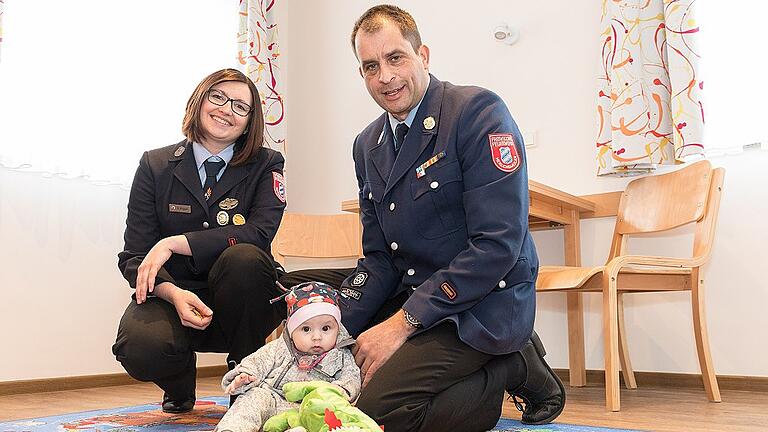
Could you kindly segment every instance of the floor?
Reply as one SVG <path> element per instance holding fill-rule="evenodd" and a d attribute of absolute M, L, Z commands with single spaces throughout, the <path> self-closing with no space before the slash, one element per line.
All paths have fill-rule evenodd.
<path fill-rule="evenodd" d="M 583 388 L 569 388 L 567 394 L 567 406 L 557 422 L 577 424 L 660 431 L 768 431 L 768 394 L 746 391 L 721 390 L 724 403 L 708 403 L 702 389 L 641 388 L 633 391 L 622 390 L 622 410 L 617 413 L 605 412 L 603 403 L 604 391 L 602 387 L 590 386 Z M 136 405 L 159 400 L 161 393 L 153 384 L 135 384 L 116 387 L 107 387 L 45 393 L 13 395 L 0 395 L 0 421 L 37 417 L 113 407 Z M 218 378 L 201 378 L 198 382 L 198 397 L 222 396 Z M 503 410 L 505 417 L 520 418 L 512 402 L 506 402 Z"/>

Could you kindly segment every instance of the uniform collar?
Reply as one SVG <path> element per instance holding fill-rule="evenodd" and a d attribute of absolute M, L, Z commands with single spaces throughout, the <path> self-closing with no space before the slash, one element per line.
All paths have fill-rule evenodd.
<path fill-rule="evenodd" d="M 201 144 L 197 142 L 193 142 L 192 147 L 195 158 L 196 166 L 199 171 L 206 160 L 212 156 L 217 156 L 225 162 L 225 166 L 227 166 L 231 160 L 233 156 L 235 143 L 233 143 L 228 146 L 219 153 L 215 155 L 211 153 Z"/>
<path fill-rule="evenodd" d="M 387 115 L 392 132 L 395 130 L 397 125 L 401 123 L 404 123 L 410 128 L 416 116 L 418 110 L 420 106 L 424 100 L 429 89 L 429 82 L 428 86 L 419 102 L 409 113 L 405 120 L 401 122 L 401 121 L 394 117 L 391 113 L 387 113 Z M 430 74 L 430 83 L 433 77 Z"/>

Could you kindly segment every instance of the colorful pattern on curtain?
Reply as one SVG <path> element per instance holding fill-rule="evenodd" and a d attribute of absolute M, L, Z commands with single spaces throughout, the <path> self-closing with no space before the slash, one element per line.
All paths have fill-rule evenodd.
<path fill-rule="evenodd" d="M 602 63 L 597 106 L 599 124 L 597 142 L 598 175 L 633 175 L 653 171 L 659 164 L 675 164 L 694 156 L 703 155 L 703 136 L 704 116 L 701 98 L 703 83 L 697 69 L 699 55 L 696 42 L 699 29 L 693 14 L 695 0 L 603 0 L 601 23 Z"/>
<path fill-rule="evenodd" d="M 238 35 L 238 61 L 245 68 L 244 73 L 251 78 L 259 90 L 265 119 L 265 142 L 271 148 L 285 153 L 284 97 L 281 90 L 280 67 L 279 63 L 280 51 L 277 38 L 278 32 L 278 26 L 274 19 L 274 12 L 276 0 L 240 0 L 240 19 Z"/>

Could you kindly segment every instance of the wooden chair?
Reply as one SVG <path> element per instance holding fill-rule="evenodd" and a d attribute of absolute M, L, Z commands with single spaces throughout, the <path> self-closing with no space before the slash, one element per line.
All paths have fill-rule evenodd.
<path fill-rule="evenodd" d="M 637 388 L 628 353 L 623 310 L 623 296 L 628 293 L 645 292 L 691 291 L 693 325 L 699 361 L 706 393 L 710 401 L 720 402 L 721 398 L 711 357 L 706 326 L 701 268 L 708 260 L 711 254 L 724 177 L 724 168 L 713 169 L 708 161 L 699 161 L 674 172 L 636 179 L 629 183 L 621 198 L 607 264 L 603 266 L 587 267 L 542 266 L 537 281 L 537 292 L 601 292 L 603 296 L 603 317 L 606 408 L 617 412 L 620 408 L 619 377 L 619 361 L 621 365 L 627 388 Z M 692 258 L 631 255 L 626 254 L 627 237 L 635 234 L 664 232 L 695 222 Z"/>
<path fill-rule="evenodd" d="M 359 215 L 347 213 L 328 215 L 317 215 L 293 213 L 285 213 L 277 233 L 272 243 L 272 253 L 276 260 L 284 265 L 287 257 L 322 259 L 347 258 L 354 258 L 362 256 Z"/>
<path fill-rule="evenodd" d="M 294 213 L 285 213 L 271 246 L 274 258 L 285 267 L 287 258 L 335 259 L 344 258 L 357 258 L 362 256 L 359 215 L 348 213 L 328 215 L 318 215 Z M 282 333 L 282 324 L 268 336 L 267 341 L 273 340 Z"/>

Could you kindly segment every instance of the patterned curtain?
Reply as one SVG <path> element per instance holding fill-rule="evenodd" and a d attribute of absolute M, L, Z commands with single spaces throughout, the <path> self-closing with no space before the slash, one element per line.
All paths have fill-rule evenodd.
<path fill-rule="evenodd" d="M 650 172 L 659 165 L 680 163 L 691 157 L 703 155 L 703 139 L 704 114 L 701 99 L 703 84 L 697 66 L 699 58 L 697 47 L 698 25 L 694 17 L 694 0 L 603 0 L 601 23 L 602 63 L 597 108 L 599 119 L 597 145 L 598 175 L 632 175 Z"/>
<path fill-rule="evenodd" d="M 276 0 L 240 0 L 240 20 L 238 36 L 238 50 L 239 62 L 244 68 L 246 73 L 254 82 L 259 90 L 265 118 L 265 140 L 268 146 L 285 154 L 284 97 L 282 93 L 282 83 L 280 73 L 280 51 L 277 38 L 278 32 L 278 26 L 274 18 L 274 13 Z"/>

